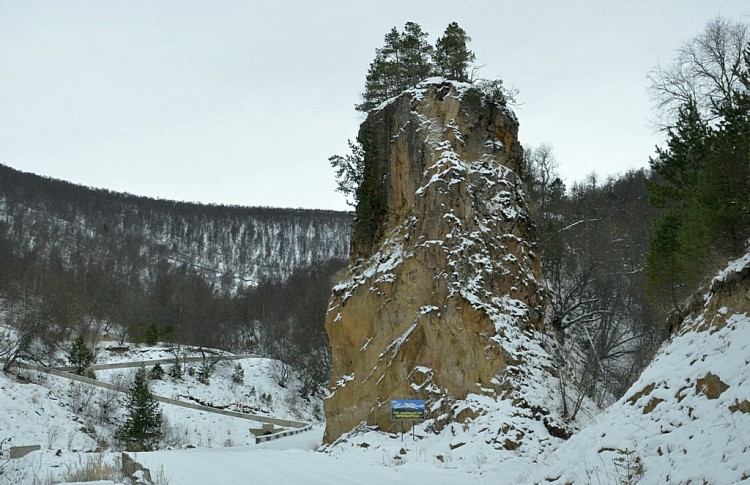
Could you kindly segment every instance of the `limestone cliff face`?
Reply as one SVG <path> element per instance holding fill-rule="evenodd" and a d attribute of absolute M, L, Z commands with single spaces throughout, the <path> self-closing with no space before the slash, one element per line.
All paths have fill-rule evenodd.
<path fill-rule="evenodd" d="M 390 400 L 401 398 L 425 399 L 436 423 L 468 417 L 452 404 L 470 394 L 483 394 L 498 398 L 509 397 L 515 388 L 514 379 L 524 379 L 519 367 L 530 349 L 541 352 L 533 336 L 540 326 L 544 307 L 540 283 L 539 257 L 534 251 L 532 228 L 518 178 L 522 149 L 517 140 L 518 124 L 513 112 L 489 100 L 480 90 L 469 85 L 430 79 L 370 113 L 360 130 L 360 138 L 367 151 L 366 193 L 374 213 L 369 239 L 353 239 L 353 260 L 347 280 L 335 287 L 326 321 L 333 361 L 332 395 L 325 403 L 327 422 L 325 440 L 330 443 L 362 422 L 387 430 L 397 428 L 390 420 Z"/>

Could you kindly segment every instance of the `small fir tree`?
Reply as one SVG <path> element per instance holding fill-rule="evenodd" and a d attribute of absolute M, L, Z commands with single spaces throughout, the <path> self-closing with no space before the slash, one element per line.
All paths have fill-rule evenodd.
<path fill-rule="evenodd" d="M 125 422 L 119 429 L 117 434 L 119 439 L 123 441 L 128 451 L 151 451 L 155 449 L 162 436 L 162 414 L 158 404 L 150 390 L 147 382 L 145 369 L 140 369 L 136 372 L 133 382 L 130 387 L 126 405 L 127 416 Z"/>
<path fill-rule="evenodd" d="M 74 372 L 78 375 L 83 375 L 86 371 L 93 363 L 95 359 L 95 356 L 93 352 L 88 346 L 82 335 L 80 335 L 75 338 L 67 355 L 67 358 L 70 364 L 75 367 Z"/>
<path fill-rule="evenodd" d="M 232 381 L 236 384 L 242 384 L 244 381 L 244 370 L 241 364 L 239 363 L 238 362 L 234 369 L 234 371 L 232 375 Z"/>
<path fill-rule="evenodd" d="M 183 375 L 182 365 L 178 361 L 169 367 L 167 373 L 172 380 L 176 381 L 177 379 L 181 379 Z"/>
<path fill-rule="evenodd" d="M 198 373 L 197 378 L 199 382 L 205 385 L 210 385 L 210 378 L 212 374 L 212 370 L 210 366 L 204 363 L 203 363 L 199 369 Z"/>
<path fill-rule="evenodd" d="M 145 342 L 150 345 L 155 345 L 158 341 L 160 334 L 159 330 L 155 324 L 152 324 L 147 327 L 145 331 L 144 338 Z"/>
<path fill-rule="evenodd" d="M 152 380 L 160 380 L 164 377 L 165 372 L 163 368 L 160 363 L 157 362 L 152 368 L 149 373 L 149 378 Z"/>

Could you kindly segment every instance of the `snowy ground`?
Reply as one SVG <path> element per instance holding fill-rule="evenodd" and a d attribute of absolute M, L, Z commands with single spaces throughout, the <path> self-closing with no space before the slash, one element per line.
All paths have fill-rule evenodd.
<path fill-rule="evenodd" d="M 235 404 L 242 404 L 256 414 L 318 423 L 312 431 L 257 445 L 249 428 L 260 426 L 249 421 L 167 405 L 160 406 L 168 423 L 166 445 L 173 449 L 137 455 L 137 460 L 152 471 L 152 477 L 170 484 L 245 484 L 250 480 L 271 483 L 378 483 L 384 481 L 396 483 L 497 483 L 498 472 L 492 465 L 499 457 L 493 447 L 484 441 L 481 428 L 482 419 L 489 420 L 491 416 L 477 419 L 480 426 L 451 429 L 450 434 L 434 435 L 427 430 L 429 422 L 418 426 L 414 437 L 368 431 L 350 435 L 349 441 L 320 453 L 324 425 L 317 418 L 321 401 L 307 402 L 298 398 L 292 387 L 280 388 L 271 377 L 274 361 L 253 358 L 219 363 L 208 387 L 189 376 L 176 383 L 168 379 L 151 382 L 152 391 L 157 395 L 232 409 Z M 72 470 L 83 468 L 88 461 L 116 466 L 121 454 L 112 452 L 114 427 L 99 420 L 104 402 L 121 407 L 123 395 L 33 371 L 26 371 L 23 375 L 31 381 L 25 384 L 0 373 L 0 405 L 5 412 L 0 414 L 0 439 L 11 437 L 11 446 L 40 445 L 41 449 L 22 458 L 5 462 L 5 473 L 0 476 L 0 484 L 46 484 L 63 483 Z M 169 357 L 164 349 L 140 347 L 131 352 L 99 352 L 97 363 L 139 361 Z M 98 380 L 128 386 L 135 368 L 96 371 Z M 238 362 L 243 366 L 245 377 L 243 385 L 233 384 L 231 376 Z M 120 410 L 112 412 L 109 422 L 116 423 L 123 418 Z M 514 463 L 512 453 L 502 455 L 506 466 Z"/>
<path fill-rule="evenodd" d="M 750 309 L 750 292 L 745 293 L 746 287 L 730 288 L 720 295 L 713 294 L 713 289 L 704 296 L 705 309 L 684 321 L 678 334 L 664 344 L 651 363 L 625 395 L 551 455 L 543 467 L 529 475 L 537 482 L 562 484 L 569 483 L 717 484 L 750 483 L 750 341 L 750 315 L 721 305 L 728 300 L 735 307 Z M 750 254 L 732 263 L 713 282 L 750 269 Z"/>
<path fill-rule="evenodd" d="M 222 450 L 185 450 L 181 451 L 144 453 L 138 455 L 138 460 L 149 468 L 167 470 L 172 484 L 187 484 L 194 483 L 237 484 L 256 483 L 328 485 L 334 483 L 353 484 L 393 483 L 398 484 L 487 483 L 487 477 L 475 474 L 467 474 L 465 470 L 453 465 L 435 466 L 426 450 L 412 462 L 399 463 L 383 451 L 364 453 L 333 455 L 314 451 L 321 443 L 323 428 L 319 427 L 312 431 L 281 440 L 252 447 L 240 447 Z M 397 446 L 409 448 L 413 454 L 419 447 L 408 438 L 402 444 L 399 437 Z M 194 467 L 195 462 L 200 462 L 202 467 Z"/>

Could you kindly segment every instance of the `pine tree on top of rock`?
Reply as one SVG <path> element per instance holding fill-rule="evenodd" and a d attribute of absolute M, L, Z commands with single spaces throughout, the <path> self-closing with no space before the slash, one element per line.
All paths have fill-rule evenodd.
<path fill-rule="evenodd" d="M 362 103 L 355 107 L 361 111 L 368 111 L 384 101 L 399 94 L 404 90 L 415 85 L 428 77 L 433 69 L 432 58 L 433 47 L 427 42 L 428 33 L 423 31 L 417 22 L 407 22 L 402 33 L 395 26 L 385 35 L 383 47 L 376 49 L 376 56 L 371 64 L 366 77 L 365 90 Z"/>
<path fill-rule="evenodd" d="M 466 46 L 471 39 L 467 34 L 465 30 L 459 26 L 455 21 L 448 25 L 443 36 L 438 39 L 436 43 L 434 57 L 437 74 L 446 78 L 463 82 L 470 82 L 469 70 L 475 59 L 475 54 Z"/>

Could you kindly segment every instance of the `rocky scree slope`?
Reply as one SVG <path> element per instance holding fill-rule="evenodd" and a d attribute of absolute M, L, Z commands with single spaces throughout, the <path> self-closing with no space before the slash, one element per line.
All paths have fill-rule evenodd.
<path fill-rule="evenodd" d="M 363 423 L 384 431 L 401 429 L 390 417 L 390 399 L 411 398 L 426 400 L 429 420 L 422 428 L 439 431 L 452 422 L 490 421 L 483 431 L 485 441 L 497 449 L 540 449 L 528 443 L 556 443 L 570 433 L 559 415 L 556 374 L 548 349 L 556 344 L 541 333 L 545 304 L 542 290 L 539 255 L 535 251 L 533 231 L 518 176 L 523 151 L 517 139 L 519 123 L 511 110 L 492 101 L 473 85 L 430 79 L 370 112 L 358 135 L 365 149 L 364 203 L 369 204 L 375 219 L 369 239 L 354 237 L 348 278 L 335 287 L 325 322 L 332 353 L 332 395 L 324 402 L 327 421 L 325 440 L 329 444 Z M 489 412 L 495 413 L 492 420 L 480 419 Z"/>

